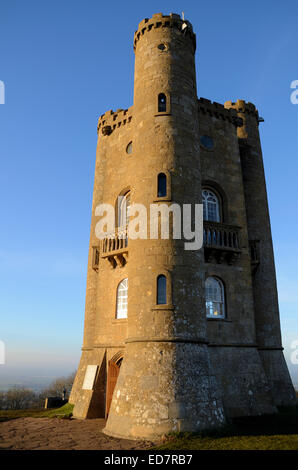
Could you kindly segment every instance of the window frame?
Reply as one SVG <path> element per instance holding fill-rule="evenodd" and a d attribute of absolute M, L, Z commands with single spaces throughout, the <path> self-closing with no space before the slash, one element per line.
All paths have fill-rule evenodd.
<path fill-rule="evenodd" d="M 116 289 L 116 306 L 115 319 L 118 320 L 126 320 L 128 317 L 128 278 L 126 277 L 119 282 Z M 119 309 L 119 298 L 120 300 L 119 292 L 119 288 L 121 288 L 121 284 L 122 284 L 126 281 L 125 291 L 126 293 L 126 297 L 121 296 L 123 297 L 120 298 L 126 298 L 126 310 L 122 309 Z M 118 316 L 119 314 L 119 312 L 123 312 L 124 310 L 126 314 L 126 316 Z"/>
<path fill-rule="evenodd" d="M 157 198 L 166 198 L 168 195 L 168 187 L 167 176 L 164 172 L 160 172 L 157 176 Z M 165 194 L 159 194 L 161 185 L 165 186 Z M 163 181 L 161 181 L 161 177 L 165 177 L 163 179 Z"/>
<path fill-rule="evenodd" d="M 226 296 L 226 288 L 224 283 L 221 278 L 215 275 L 208 275 L 205 280 L 204 284 L 205 306 L 205 315 L 208 321 L 209 320 L 227 320 Z M 221 295 L 221 299 L 220 301 L 216 300 L 207 301 L 206 288 L 206 284 L 209 279 L 213 279 L 214 280 L 220 285 Z M 222 313 L 219 315 L 212 315 L 208 314 L 207 303 L 208 302 L 210 302 L 214 303 L 222 305 L 221 306 Z"/>
<path fill-rule="evenodd" d="M 155 179 L 154 185 L 153 187 L 154 189 L 153 202 L 170 201 L 172 200 L 171 189 L 171 174 L 166 170 L 163 169 L 157 173 Z M 158 178 L 160 174 L 164 174 L 166 177 L 166 196 L 158 196 Z"/>
<path fill-rule="evenodd" d="M 170 94 L 164 91 L 161 91 L 157 96 L 157 103 L 155 116 L 164 115 L 170 115 L 171 113 L 171 107 L 170 98 Z M 159 100 L 161 95 L 164 95 L 166 100 L 166 106 L 165 110 L 160 111 L 159 104 Z"/>
<path fill-rule="evenodd" d="M 156 279 L 156 305 L 166 305 L 168 304 L 167 291 L 167 277 L 163 274 L 159 274 Z M 164 286 L 161 286 L 160 287 L 159 282 L 160 280 L 164 280 Z M 163 300 L 165 300 L 165 302 L 159 302 L 159 296 L 163 296 Z M 161 287 L 166 290 L 164 291 L 166 292 L 160 292 Z"/>
<path fill-rule="evenodd" d="M 200 135 L 200 147 L 207 152 L 214 152 L 216 145 L 216 141 L 214 137 L 214 135 L 207 134 L 204 134 Z M 212 139 L 213 143 L 213 147 L 211 148 L 208 147 L 203 144 L 201 140 L 204 137 L 208 137 Z"/>
<path fill-rule="evenodd" d="M 131 204 L 131 192 L 130 188 L 124 188 L 126 189 L 122 190 L 120 194 L 119 193 L 116 200 L 115 211 L 115 228 L 117 229 L 127 227 L 127 226 L 129 222 L 129 213 L 127 218 L 127 207 L 126 210 L 126 224 L 123 225 L 121 222 L 122 206 L 124 202 L 127 198 L 129 195 L 129 208 Z"/>
<path fill-rule="evenodd" d="M 163 113 L 167 112 L 167 97 L 165 93 L 162 92 L 158 94 L 158 113 Z M 165 102 L 164 103 L 162 102 L 163 98 Z"/>
<path fill-rule="evenodd" d="M 155 311 L 160 310 L 174 310 L 174 307 L 172 303 L 172 283 L 171 274 L 169 271 L 165 270 L 160 270 L 156 271 L 152 280 L 153 305 L 151 310 Z M 157 285 L 157 280 L 160 275 L 161 277 L 161 275 L 165 276 L 166 280 L 166 299 L 167 303 L 165 304 L 157 304 L 157 296 L 158 292 Z"/>
<path fill-rule="evenodd" d="M 203 214 L 203 220 L 207 222 L 223 223 L 223 218 L 222 199 L 219 193 L 211 187 L 207 186 L 203 186 L 202 189 L 202 194 Z M 217 200 L 217 211 L 218 219 L 220 220 L 210 220 L 209 218 L 205 218 L 204 215 L 204 198 L 203 194 L 205 190 L 206 191 L 213 194 Z M 208 210 L 207 211 L 207 217 L 208 215 Z M 207 208 L 208 209 L 208 205 Z"/>

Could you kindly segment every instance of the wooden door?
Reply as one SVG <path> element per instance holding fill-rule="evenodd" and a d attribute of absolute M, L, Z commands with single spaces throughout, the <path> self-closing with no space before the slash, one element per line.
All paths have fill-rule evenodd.
<path fill-rule="evenodd" d="M 108 416 L 112 400 L 113 394 L 116 384 L 120 369 L 120 363 L 119 365 L 113 361 L 109 361 L 108 371 L 107 382 L 106 404 L 106 417 Z"/>

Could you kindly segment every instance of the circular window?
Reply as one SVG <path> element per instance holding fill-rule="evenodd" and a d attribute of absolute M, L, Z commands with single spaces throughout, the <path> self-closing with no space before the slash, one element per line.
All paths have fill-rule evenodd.
<path fill-rule="evenodd" d="M 213 150 L 214 146 L 214 142 L 213 138 L 207 135 L 204 135 L 200 137 L 200 142 L 203 147 L 208 150 Z"/>
<path fill-rule="evenodd" d="M 157 46 L 159 50 L 163 51 L 167 50 L 167 45 L 163 43 L 161 44 L 160 44 Z"/>
<path fill-rule="evenodd" d="M 126 149 L 126 153 L 128 154 L 131 154 L 132 152 L 132 142 L 131 142 L 127 145 Z"/>

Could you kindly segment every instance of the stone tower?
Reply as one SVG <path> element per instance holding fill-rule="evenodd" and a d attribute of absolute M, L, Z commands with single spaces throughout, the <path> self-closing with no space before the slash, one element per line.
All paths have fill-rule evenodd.
<path fill-rule="evenodd" d="M 114 436 L 152 438 L 171 431 L 193 431 L 222 425 L 230 417 L 277 412 L 277 406 L 295 404 L 295 395 L 282 353 L 273 252 L 262 158 L 258 129 L 260 118 L 253 104 L 243 102 L 220 104 L 197 98 L 194 54 L 196 47 L 196 39 L 191 24 L 177 15 L 156 14 L 140 23 L 134 37 L 135 64 L 134 105 L 127 110 L 109 111 L 99 118 L 87 285 L 84 341 L 80 363 L 70 399 L 75 404 L 74 416 L 80 418 L 107 417 L 105 432 Z M 204 202 L 204 247 L 195 251 L 185 251 L 184 241 L 171 236 L 167 239 L 149 237 L 129 238 L 126 226 L 133 215 L 128 209 L 134 204 L 142 204 L 150 215 L 150 204 L 194 205 Z M 97 209 L 100 204 L 109 204 L 115 208 L 116 228 L 102 240 L 98 239 L 96 229 L 100 214 Z"/>

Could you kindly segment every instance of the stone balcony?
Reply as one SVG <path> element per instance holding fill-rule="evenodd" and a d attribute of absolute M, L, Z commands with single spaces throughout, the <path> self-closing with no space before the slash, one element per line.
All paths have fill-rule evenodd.
<path fill-rule="evenodd" d="M 205 262 L 212 263 L 226 263 L 230 265 L 234 264 L 240 255 L 241 251 L 239 239 L 240 227 L 216 222 L 204 221 L 204 234 L 203 232 Z M 92 266 L 94 270 L 98 271 L 99 258 L 107 259 L 113 268 L 126 266 L 128 258 L 128 232 L 127 227 L 118 227 L 115 232 L 111 232 L 100 242 L 99 246 L 93 248 L 93 262 Z"/>
<path fill-rule="evenodd" d="M 203 236 L 204 244 L 204 252 L 205 262 L 226 263 L 230 265 L 234 264 L 241 254 L 241 251 L 239 239 L 240 227 L 217 222 L 204 221 L 204 232 Z"/>
<path fill-rule="evenodd" d="M 116 266 L 122 267 L 126 264 L 128 257 L 128 239 L 127 226 L 124 227 L 118 227 L 115 231 L 107 235 L 100 243 L 100 247 L 99 249 L 101 258 L 107 259 L 114 269 Z"/>

